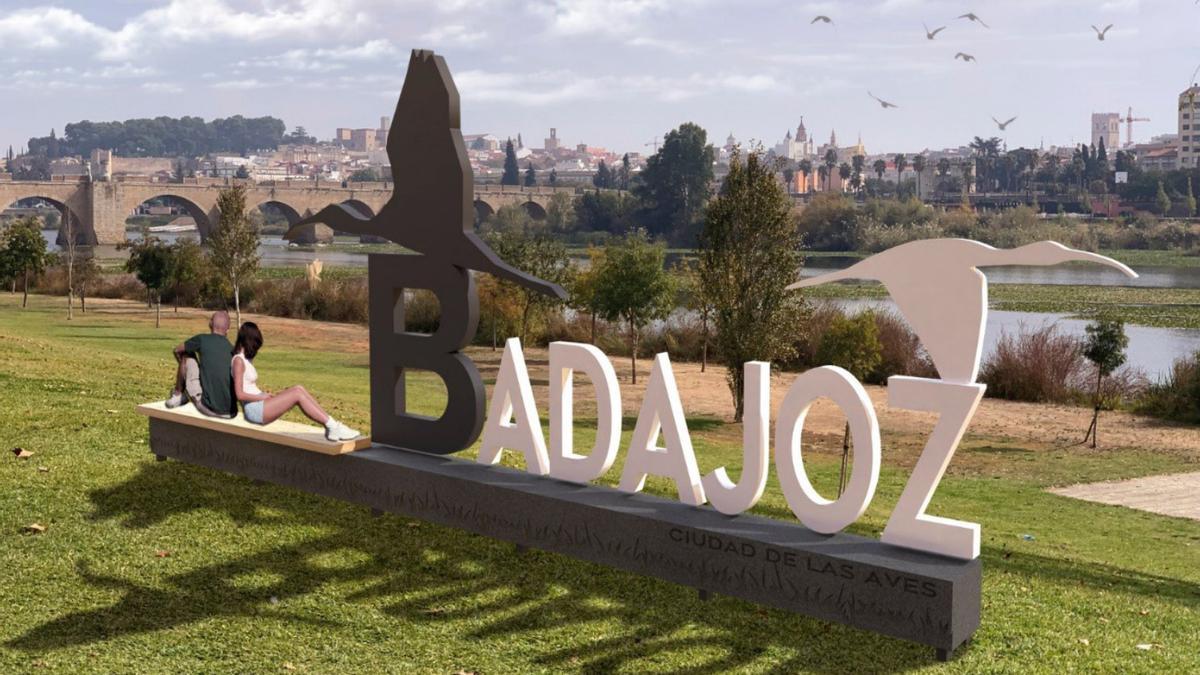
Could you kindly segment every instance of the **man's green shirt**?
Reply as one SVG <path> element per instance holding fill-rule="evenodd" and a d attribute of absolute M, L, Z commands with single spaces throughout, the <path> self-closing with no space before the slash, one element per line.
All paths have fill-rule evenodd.
<path fill-rule="evenodd" d="M 195 336 L 184 342 L 185 351 L 198 359 L 201 385 L 203 390 L 202 401 L 212 412 L 220 414 L 236 414 L 236 409 L 231 372 L 232 344 L 222 335 L 210 333 Z"/>

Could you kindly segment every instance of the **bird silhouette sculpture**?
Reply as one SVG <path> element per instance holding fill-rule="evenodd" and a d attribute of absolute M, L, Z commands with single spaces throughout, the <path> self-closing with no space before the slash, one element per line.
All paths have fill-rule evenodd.
<path fill-rule="evenodd" d="M 1098 41 L 1103 41 L 1106 39 L 1106 35 L 1109 30 L 1113 28 L 1113 24 L 1109 24 L 1102 29 L 1101 29 L 1094 25 L 1091 26 L 1096 33 Z"/>
<path fill-rule="evenodd" d="M 425 50 L 413 50 L 386 146 L 393 179 L 393 195 L 375 217 L 365 218 L 356 209 L 336 203 L 296 223 L 285 236 L 290 239 L 302 227 L 319 222 L 341 232 L 382 237 L 425 256 L 458 267 L 489 273 L 550 296 L 565 300 L 567 293 L 561 286 L 537 278 L 507 264 L 473 232 L 474 216 L 473 176 L 460 130 L 460 104 L 458 92 L 443 58 Z"/>
<path fill-rule="evenodd" d="M 932 239 L 906 243 L 870 257 L 846 269 L 803 280 L 791 285 L 789 289 L 809 287 L 847 279 L 875 280 L 881 282 L 929 354 L 942 380 L 963 384 L 974 383 L 978 374 L 987 314 L 987 280 L 979 267 L 1016 265 L 1047 266 L 1072 261 L 1092 262 L 1115 268 L 1130 277 L 1138 277 L 1134 271 L 1117 261 L 1097 254 L 1072 249 L 1049 240 L 1011 249 L 997 249 L 988 245 L 966 239 Z"/>
<path fill-rule="evenodd" d="M 992 118 L 993 122 L 997 125 L 1000 131 L 1006 131 L 1007 127 L 1019 118 L 1015 116 L 1003 122 L 1000 121 L 993 116 Z"/>

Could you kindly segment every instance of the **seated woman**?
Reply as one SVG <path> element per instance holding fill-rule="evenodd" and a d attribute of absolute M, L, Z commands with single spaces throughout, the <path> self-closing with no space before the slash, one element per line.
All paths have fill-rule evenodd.
<path fill-rule="evenodd" d="M 302 386 L 296 385 L 274 395 L 261 391 L 257 385 L 258 375 L 253 360 L 263 344 L 262 334 L 254 322 L 244 322 L 239 330 L 231 363 L 234 392 L 238 401 L 243 404 L 243 412 L 247 421 L 254 424 L 265 425 L 277 420 L 294 407 L 299 406 L 303 413 L 314 421 L 324 425 L 326 439 L 338 442 L 356 439 L 361 434 L 330 417 Z"/>

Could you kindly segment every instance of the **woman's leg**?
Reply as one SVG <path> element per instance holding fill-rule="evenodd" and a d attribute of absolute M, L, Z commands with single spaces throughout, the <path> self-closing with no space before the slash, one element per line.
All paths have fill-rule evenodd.
<path fill-rule="evenodd" d="M 263 418 L 263 424 L 268 424 L 280 418 L 293 407 L 299 406 L 306 416 L 318 423 L 325 424 L 330 418 L 312 396 L 301 386 L 297 385 L 289 388 L 264 401 Z"/>

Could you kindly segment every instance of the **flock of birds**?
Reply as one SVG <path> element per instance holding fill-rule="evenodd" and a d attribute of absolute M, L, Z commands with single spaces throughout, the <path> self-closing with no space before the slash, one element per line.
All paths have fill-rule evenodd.
<path fill-rule="evenodd" d="M 973 12 L 968 12 L 957 17 L 958 20 L 965 20 L 978 24 L 986 29 L 990 29 L 989 25 Z M 926 39 L 933 42 L 941 32 L 947 29 L 947 26 L 940 26 L 931 30 L 928 25 L 923 23 Z M 1104 41 L 1108 32 L 1115 26 L 1110 23 L 1102 29 L 1094 25 L 1090 26 L 1095 32 L 1099 41 Z M 868 90 L 868 95 L 877 102 L 886 110 L 890 108 L 900 108 L 897 104 L 878 97 Z M 837 26 L 832 18 L 826 15 L 818 15 L 810 21 L 810 25 L 821 23 Z M 963 61 L 965 63 L 971 63 L 977 60 L 974 55 L 960 51 L 955 54 L 954 59 Z M 1003 122 L 992 116 L 993 121 L 1002 133 L 1005 129 L 1018 118 L 1015 116 Z M 1200 0 L 1196 0 L 1196 4 L 1200 6 Z M 1200 73 L 1199 67 L 1196 73 Z M 1194 73 L 1192 80 L 1196 78 Z"/>

